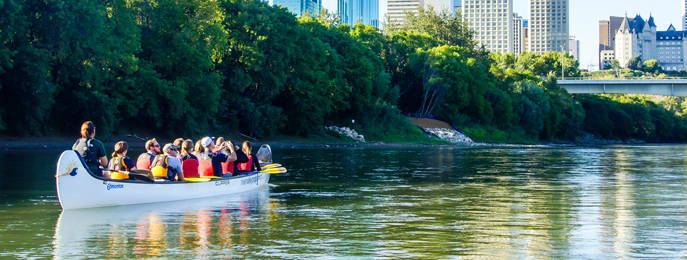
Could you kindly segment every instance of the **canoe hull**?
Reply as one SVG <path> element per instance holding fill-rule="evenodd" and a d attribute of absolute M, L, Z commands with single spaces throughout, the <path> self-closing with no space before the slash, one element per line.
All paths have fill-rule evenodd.
<path fill-rule="evenodd" d="M 102 179 L 92 176 L 85 167 L 75 151 L 68 150 L 62 153 L 58 162 L 56 174 L 57 191 L 60 203 L 63 209 L 75 209 L 117 206 L 183 200 L 234 194 L 253 190 L 268 184 L 270 173 L 258 173 L 211 180 L 206 182 L 178 182 L 148 183 L 139 181 Z"/>

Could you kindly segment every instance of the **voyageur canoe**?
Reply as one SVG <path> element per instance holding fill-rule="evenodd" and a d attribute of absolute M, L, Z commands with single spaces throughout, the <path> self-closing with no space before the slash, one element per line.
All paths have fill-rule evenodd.
<path fill-rule="evenodd" d="M 158 182 L 152 183 L 139 180 L 116 180 L 93 175 L 85 165 L 80 155 L 71 149 L 63 152 L 58 161 L 56 173 L 56 184 L 59 201 L 63 209 L 78 209 L 139 204 L 183 200 L 217 196 L 246 192 L 267 185 L 271 173 L 259 172 L 236 176 L 231 176 L 200 182 L 181 181 L 177 182 Z M 261 164 L 268 164 L 272 162 L 271 151 L 269 145 L 263 145 L 256 154 Z"/>

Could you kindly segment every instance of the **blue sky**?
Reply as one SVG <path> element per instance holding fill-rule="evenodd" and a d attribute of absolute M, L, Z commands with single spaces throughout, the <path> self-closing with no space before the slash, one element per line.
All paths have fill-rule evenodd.
<path fill-rule="evenodd" d="M 580 41 L 580 67 L 587 68 L 590 63 L 597 67 L 598 61 L 598 24 L 599 20 L 607 20 L 609 16 L 624 16 L 626 12 L 629 17 L 633 17 L 637 14 L 641 14 L 643 18 L 648 19 L 650 13 L 654 18 L 659 31 L 666 30 L 671 23 L 679 30 L 682 30 L 681 22 L 682 10 L 682 0 L 570 0 L 570 33 L 575 35 L 576 39 Z M 514 0 L 514 11 L 524 18 L 529 19 L 529 12 L 528 8 L 529 0 Z M 336 11 L 336 0 L 323 0 L 323 7 L 332 11 Z M 380 18 L 382 20 L 387 10 L 387 0 L 380 0 Z"/>

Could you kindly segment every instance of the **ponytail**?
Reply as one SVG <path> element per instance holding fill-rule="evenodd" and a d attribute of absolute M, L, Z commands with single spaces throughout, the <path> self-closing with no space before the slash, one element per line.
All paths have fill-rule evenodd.
<path fill-rule="evenodd" d="M 128 144 L 124 141 L 119 141 L 121 142 L 117 142 L 114 147 L 114 151 L 112 154 L 112 158 L 117 157 L 123 153 L 128 150 Z"/>
<path fill-rule="evenodd" d="M 91 121 L 87 121 L 83 123 L 81 127 L 81 138 L 85 138 L 86 139 L 91 138 L 95 131 L 95 127 L 93 123 Z"/>
<path fill-rule="evenodd" d="M 242 149 L 244 153 L 250 155 L 251 153 L 251 151 L 252 147 L 250 142 L 248 141 L 244 141 L 242 145 Z"/>

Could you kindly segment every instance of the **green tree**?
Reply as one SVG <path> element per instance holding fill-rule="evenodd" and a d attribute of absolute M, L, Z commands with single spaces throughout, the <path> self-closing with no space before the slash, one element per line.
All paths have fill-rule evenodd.
<path fill-rule="evenodd" d="M 228 35 L 222 26 L 223 14 L 218 1 L 212 0 L 197 1 L 193 0 L 177 1 L 166 0 L 153 3 L 146 1 L 138 1 L 131 5 L 141 29 L 141 50 L 138 55 L 142 69 L 151 71 L 142 72 L 138 75 L 154 78 L 137 78 L 138 81 L 155 83 L 148 86 L 142 93 L 146 110 L 136 120 L 143 125 L 172 136 L 207 133 L 208 125 L 218 112 L 221 97 L 219 91 L 222 77 L 215 69 L 215 63 L 220 60 L 225 49 Z"/>
<path fill-rule="evenodd" d="M 390 88 L 397 88 L 400 95 L 398 101 L 398 105 L 401 110 L 406 113 L 413 113 L 418 112 L 422 104 L 424 88 L 419 71 L 424 67 L 424 56 L 413 55 L 419 50 L 436 47 L 439 45 L 438 42 L 426 34 L 410 33 L 401 31 L 389 36 L 386 40 L 382 52 L 382 59 L 386 70 L 390 76 Z"/>
<path fill-rule="evenodd" d="M 645 72 L 648 72 L 653 74 L 656 75 L 660 74 L 662 69 L 661 68 L 657 60 L 648 60 L 643 63 L 643 68 Z"/>
<path fill-rule="evenodd" d="M 28 65 L 35 64 L 33 69 L 42 68 L 43 72 L 47 71 L 46 64 L 47 53 L 42 53 L 40 49 L 37 50 L 30 45 L 30 23 L 31 13 L 36 14 L 39 10 L 22 8 L 23 1 L 7 0 L 0 3 L 0 28 L 8 28 L 0 30 L 0 105 L 0 130 L 6 129 L 8 119 L 14 121 L 10 128 L 13 132 L 26 134 L 45 120 L 45 107 L 21 106 L 30 102 L 31 96 L 25 96 L 26 94 L 33 95 L 35 88 L 42 89 L 40 85 L 40 71 L 33 70 L 36 74 L 27 71 L 22 75 L 18 74 Z M 47 94 L 47 104 L 51 104 L 52 96 L 45 92 L 37 92 Z M 20 115 L 14 115 L 22 110 L 14 110 L 18 105 L 25 109 Z M 13 86 L 3 90 L 3 84 Z M 30 58 L 34 57 L 33 62 L 23 59 Z"/>
<path fill-rule="evenodd" d="M 477 43 L 474 39 L 474 31 L 469 28 L 468 24 L 464 22 L 460 13 L 451 13 L 446 10 L 441 10 L 436 13 L 432 6 L 425 8 L 419 6 L 416 12 L 409 10 L 405 10 L 405 21 L 402 30 L 410 32 L 424 33 L 429 35 L 436 40 L 444 42 L 449 45 L 463 47 L 470 50 L 476 49 Z"/>
<path fill-rule="evenodd" d="M 633 70 L 643 71 L 643 66 L 642 59 L 640 55 L 632 57 L 628 62 L 627 61 L 626 68 Z"/>
<path fill-rule="evenodd" d="M 427 90 L 423 96 L 424 100 L 438 100 L 439 108 L 436 114 L 452 121 L 456 117 L 462 115 L 466 115 L 480 122 L 484 122 L 493 116 L 493 111 L 490 104 L 485 99 L 486 90 L 491 87 L 491 82 L 487 77 L 487 73 L 477 63 L 474 58 L 468 58 L 468 52 L 465 48 L 453 46 L 441 46 L 425 51 L 420 51 L 415 54 L 419 57 L 425 57 L 424 64 L 423 77 L 426 79 L 424 88 Z M 431 97 L 435 92 L 437 96 Z"/>
<path fill-rule="evenodd" d="M 615 59 L 612 59 L 609 63 L 611 68 L 615 70 L 620 70 L 621 68 L 619 61 Z"/>

